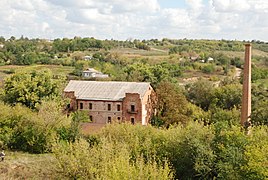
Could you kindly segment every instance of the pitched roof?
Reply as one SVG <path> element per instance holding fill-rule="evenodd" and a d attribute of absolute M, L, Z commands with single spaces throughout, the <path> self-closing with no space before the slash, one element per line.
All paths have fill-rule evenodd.
<path fill-rule="evenodd" d="M 139 93 L 142 99 L 143 97 L 150 86 L 150 83 L 142 82 L 129 82 L 107 81 L 83 81 L 71 80 L 68 84 L 64 90 L 64 92 L 67 92 L 74 91 L 74 95 L 75 95 L 77 99 L 92 100 L 101 100 L 116 101 L 120 101 L 125 97 L 125 93 Z"/>
<path fill-rule="evenodd" d="M 96 73 L 102 73 L 98 71 L 93 68 L 89 68 L 86 70 L 82 72 Z"/>

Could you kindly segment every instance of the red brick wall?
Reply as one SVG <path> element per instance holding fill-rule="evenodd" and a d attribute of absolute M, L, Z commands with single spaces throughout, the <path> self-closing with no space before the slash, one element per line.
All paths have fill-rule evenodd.
<path fill-rule="evenodd" d="M 144 96 L 142 100 L 142 104 L 145 105 L 145 112 L 143 112 L 143 116 L 145 116 L 145 124 L 143 125 L 147 125 L 150 121 L 150 120 L 155 112 L 156 100 L 156 94 L 152 87 L 150 86 Z"/>
<path fill-rule="evenodd" d="M 76 98 L 74 94 L 74 91 L 69 91 L 71 92 L 65 92 L 64 95 L 65 97 L 70 98 L 70 110 L 76 110 L 77 109 Z"/>
<path fill-rule="evenodd" d="M 121 122 L 122 120 L 122 102 L 120 101 L 101 101 L 83 100 L 77 100 L 78 107 L 80 110 L 80 103 L 83 103 L 83 111 L 88 111 L 88 115 L 93 117 L 92 118 L 94 123 L 107 123 L 108 121 L 108 117 L 111 117 L 112 122 L 117 121 L 119 117 Z M 92 103 L 92 109 L 89 109 L 89 103 Z M 111 106 L 111 110 L 108 110 L 108 104 L 112 105 Z M 117 110 L 117 105 L 120 105 L 120 111 Z"/>
<path fill-rule="evenodd" d="M 123 113 L 124 121 L 129 122 L 131 122 L 131 118 L 134 118 L 136 124 L 137 123 L 142 123 L 142 103 L 140 97 L 141 96 L 137 93 L 126 93 L 126 95 L 124 99 L 123 100 Z M 134 105 L 135 107 L 135 111 L 133 112 L 131 112 L 131 105 Z"/>

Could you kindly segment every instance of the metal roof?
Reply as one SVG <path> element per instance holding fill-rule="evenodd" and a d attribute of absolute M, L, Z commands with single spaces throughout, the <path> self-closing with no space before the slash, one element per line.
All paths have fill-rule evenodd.
<path fill-rule="evenodd" d="M 77 99 L 90 100 L 99 100 L 116 101 L 120 101 L 125 97 L 125 93 L 136 93 L 140 94 L 140 97 L 143 98 L 143 97 L 150 86 L 150 83 L 142 82 L 129 82 L 107 81 L 83 81 L 71 80 L 68 84 L 64 90 L 64 92 L 67 92 L 74 91 L 74 95 L 75 95 Z"/>

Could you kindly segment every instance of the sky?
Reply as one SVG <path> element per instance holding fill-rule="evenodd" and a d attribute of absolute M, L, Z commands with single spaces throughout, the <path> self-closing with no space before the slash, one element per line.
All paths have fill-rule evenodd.
<path fill-rule="evenodd" d="M 0 0 L 0 36 L 7 38 L 14 36 L 18 38 L 22 36 L 30 38 L 54 39 L 63 37 L 72 38 L 76 36 L 83 37 L 94 37 L 98 39 L 116 39 L 120 40 L 139 39 L 160 39 L 165 38 L 180 39 L 184 38 L 191 39 L 217 39 L 240 40 L 259 40 L 268 42 L 268 0 Z"/>

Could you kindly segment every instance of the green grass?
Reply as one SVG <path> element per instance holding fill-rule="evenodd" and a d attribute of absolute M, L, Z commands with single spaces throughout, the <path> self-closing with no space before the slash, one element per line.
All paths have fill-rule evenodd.
<path fill-rule="evenodd" d="M 54 76 L 55 75 L 67 75 L 73 71 L 74 69 L 75 68 L 70 66 L 54 65 L 34 65 L 30 66 L 26 66 L 22 69 L 27 71 L 30 70 L 39 70 L 46 69 L 46 68 L 51 70 Z"/>
<path fill-rule="evenodd" d="M 4 161 L 0 162 L 0 179 L 63 179 L 62 175 L 58 172 L 57 173 L 56 161 L 54 158 L 51 154 L 31 154 L 20 152 L 7 151 L 5 152 L 6 156 Z"/>
<path fill-rule="evenodd" d="M 20 71 L 21 70 L 26 71 L 37 70 L 46 69 L 50 69 L 52 71 L 53 75 L 64 75 L 66 76 L 74 70 L 74 67 L 58 65 L 39 65 L 23 66 L 11 65 L 7 65 L 5 66 L 0 66 L 0 81 L 2 80 L 12 72 Z"/>

